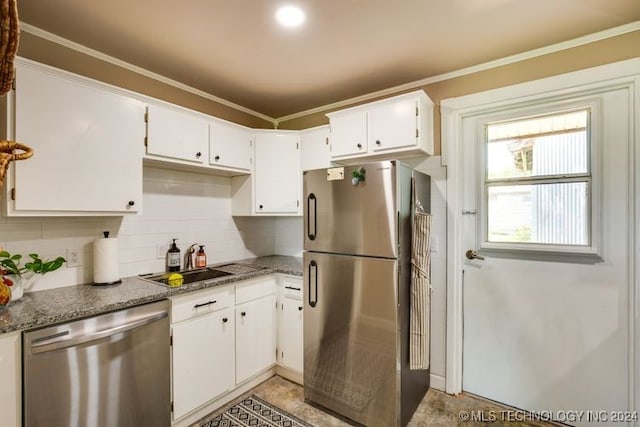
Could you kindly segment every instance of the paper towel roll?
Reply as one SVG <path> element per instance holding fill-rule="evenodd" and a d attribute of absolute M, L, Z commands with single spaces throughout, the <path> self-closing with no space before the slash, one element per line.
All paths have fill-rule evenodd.
<path fill-rule="evenodd" d="M 93 281 L 95 285 L 103 285 L 120 283 L 119 269 L 118 248 L 118 238 L 99 238 L 94 241 L 93 256 Z"/>

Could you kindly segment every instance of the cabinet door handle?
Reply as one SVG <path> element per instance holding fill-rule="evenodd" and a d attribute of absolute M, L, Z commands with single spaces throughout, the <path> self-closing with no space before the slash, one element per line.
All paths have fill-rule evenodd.
<path fill-rule="evenodd" d="M 219 161 L 220 157 L 219 155 L 216 155 L 214 158 L 215 161 Z"/>
<path fill-rule="evenodd" d="M 302 305 L 301 307 L 300 305 L 298 308 L 299 311 L 302 311 L 303 309 Z"/>
<path fill-rule="evenodd" d="M 228 317 L 227 319 L 226 317 L 222 319 L 223 324 L 224 323 L 227 323 L 228 321 Z"/>
<path fill-rule="evenodd" d="M 246 315 L 246 311 L 245 313 L 244 311 L 240 313 L 242 317 L 245 317 Z"/>
<path fill-rule="evenodd" d="M 317 264 L 315 260 L 311 260 L 308 267 L 308 301 L 310 306 L 314 308 L 317 304 L 317 300 L 318 298 L 317 291 L 318 271 Z M 311 291 L 312 287 L 312 276 L 311 271 L 312 267 L 314 270 L 314 286 L 315 290 L 313 300 Z"/>
<path fill-rule="evenodd" d="M 194 305 L 194 309 L 198 309 L 197 308 L 206 306 L 214 304 L 218 301 L 215 300 L 212 300 L 205 303 L 198 304 Z"/>
<path fill-rule="evenodd" d="M 263 209 L 263 205 L 261 205 L 263 204 L 259 205 L 259 209 L 263 210 L 261 209 Z"/>
<path fill-rule="evenodd" d="M 302 289 L 300 288 L 288 286 L 285 286 L 285 290 L 286 289 L 292 290 L 299 291 Z"/>
<path fill-rule="evenodd" d="M 200 158 L 202 154 L 201 152 L 197 152 L 196 154 L 196 158 Z"/>
<path fill-rule="evenodd" d="M 316 197 L 314 193 L 310 193 L 307 198 L 307 222 L 308 238 L 311 240 L 315 240 L 317 233 L 317 201 Z M 311 203 L 313 200 L 313 232 L 311 232 Z"/>
<path fill-rule="evenodd" d="M 128 206 L 129 207 L 133 207 L 135 205 L 135 201 L 131 200 L 130 201 L 129 200 L 127 204 Z"/>
<path fill-rule="evenodd" d="M 362 149 L 362 144 L 360 143 L 358 143 L 357 146 L 358 149 Z"/>
<path fill-rule="evenodd" d="M 376 143 L 379 147 L 381 145 L 381 141 L 380 140 L 376 140 Z"/>

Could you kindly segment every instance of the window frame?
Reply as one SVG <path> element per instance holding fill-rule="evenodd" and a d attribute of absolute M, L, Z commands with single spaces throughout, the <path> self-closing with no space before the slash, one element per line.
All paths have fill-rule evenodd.
<path fill-rule="evenodd" d="M 590 96 L 586 97 L 549 101 L 534 105 L 528 105 L 496 112 L 482 117 L 477 121 L 478 143 L 478 161 L 476 165 L 478 177 L 477 199 L 480 203 L 480 210 L 477 220 L 477 238 L 479 249 L 484 252 L 519 254 L 564 254 L 590 258 L 594 257 L 598 258 L 601 240 L 601 179 L 600 166 L 602 139 L 601 130 L 601 102 L 597 97 Z M 487 159 L 488 143 L 488 126 L 492 124 L 536 117 L 540 117 L 582 110 L 588 110 L 587 129 L 587 173 L 551 175 L 539 177 L 520 177 L 489 180 Z M 586 182 L 589 189 L 587 196 L 587 229 L 588 243 L 584 245 L 574 245 L 516 242 L 491 242 L 488 238 L 488 207 L 489 187 L 499 185 L 520 185 L 561 183 Z"/>

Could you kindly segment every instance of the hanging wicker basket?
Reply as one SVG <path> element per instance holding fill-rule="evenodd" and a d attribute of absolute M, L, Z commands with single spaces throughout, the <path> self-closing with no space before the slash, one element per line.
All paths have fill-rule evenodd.
<path fill-rule="evenodd" d="M 15 160 L 24 160 L 29 158 L 33 155 L 33 151 L 31 148 L 17 142 L 11 141 L 0 141 L 0 187 L 2 187 L 3 183 L 10 161 Z"/>

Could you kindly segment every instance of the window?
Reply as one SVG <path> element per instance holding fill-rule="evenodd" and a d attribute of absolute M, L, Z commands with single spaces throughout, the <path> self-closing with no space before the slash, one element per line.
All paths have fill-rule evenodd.
<path fill-rule="evenodd" d="M 503 247 L 507 244 L 539 249 L 552 246 L 578 249 L 591 246 L 591 198 L 592 184 L 590 126 L 591 108 L 574 110 L 485 124 L 485 153 L 484 208 L 485 219 L 484 234 L 485 246 Z"/>

